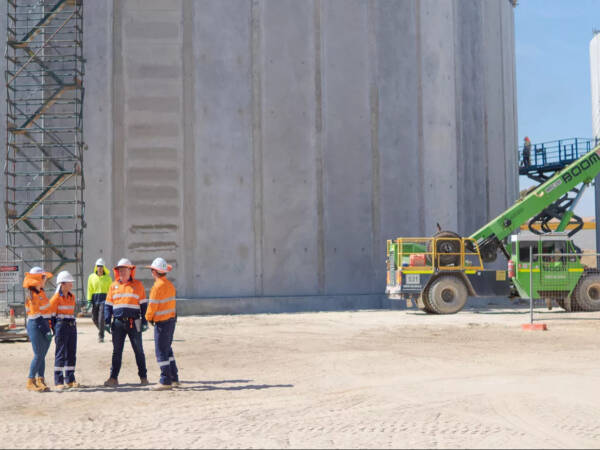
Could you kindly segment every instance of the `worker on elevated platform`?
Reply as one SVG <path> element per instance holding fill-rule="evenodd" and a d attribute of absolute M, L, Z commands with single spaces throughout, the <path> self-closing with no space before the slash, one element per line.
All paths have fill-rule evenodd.
<path fill-rule="evenodd" d="M 530 166 L 531 164 L 530 160 L 531 154 L 531 143 L 530 138 L 526 136 L 524 139 L 524 144 L 522 154 L 522 166 L 526 168 Z"/>

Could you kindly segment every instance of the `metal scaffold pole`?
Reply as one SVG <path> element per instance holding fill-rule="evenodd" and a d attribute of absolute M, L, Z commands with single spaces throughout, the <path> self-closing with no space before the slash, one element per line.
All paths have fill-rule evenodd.
<path fill-rule="evenodd" d="M 7 251 L 22 258 L 22 273 L 34 266 L 40 266 L 55 274 L 62 270 L 69 270 L 75 278 L 74 291 L 78 300 L 83 302 L 83 241 L 84 217 L 83 136 L 84 60 L 82 52 L 83 30 L 83 8 L 81 0 L 7 0 L 7 39 L 5 80 L 7 97 L 6 126 L 5 202 Z M 22 288 L 17 284 L 9 294 L 9 302 L 23 303 Z M 50 279 L 49 292 L 54 280 Z"/>

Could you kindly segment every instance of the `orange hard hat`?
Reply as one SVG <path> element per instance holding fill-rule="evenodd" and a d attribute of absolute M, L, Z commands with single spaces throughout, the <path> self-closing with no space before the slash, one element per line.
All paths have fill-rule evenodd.
<path fill-rule="evenodd" d="M 526 136 L 524 139 L 525 141 L 529 141 L 530 140 L 529 137 Z"/>

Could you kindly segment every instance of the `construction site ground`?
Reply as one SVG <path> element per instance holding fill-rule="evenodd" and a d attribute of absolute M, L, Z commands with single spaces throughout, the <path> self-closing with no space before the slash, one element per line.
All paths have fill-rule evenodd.
<path fill-rule="evenodd" d="M 0 445 L 4 448 L 453 448 L 598 448 L 600 441 L 600 313 L 566 313 L 557 307 L 549 312 L 537 308 L 536 317 L 548 325 L 548 331 L 523 331 L 520 326 L 529 320 L 527 304 L 508 307 L 493 304 L 481 310 L 469 309 L 452 316 L 428 316 L 416 310 L 180 317 L 173 346 L 180 369 L 181 389 L 159 392 L 140 386 L 131 346 L 126 344 L 119 389 L 102 387 L 109 373 L 112 348 L 109 335 L 104 343 L 97 343 L 95 329 L 90 319 L 78 319 L 77 379 L 84 387 L 73 391 L 41 393 L 25 391 L 25 383 L 32 352 L 29 342 L 0 343 L 0 397 Z M 156 384 L 159 372 L 154 355 L 152 329 L 143 335 L 150 381 Z M 46 360 L 46 379 L 52 381 L 54 343 Z"/>

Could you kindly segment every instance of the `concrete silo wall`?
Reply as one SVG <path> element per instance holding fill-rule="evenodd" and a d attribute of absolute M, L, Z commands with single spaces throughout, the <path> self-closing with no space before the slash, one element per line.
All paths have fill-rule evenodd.
<path fill-rule="evenodd" d="M 293 296 L 382 293 L 385 286 L 385 240 L 402 235 L 432 235 L 437 224 L 467 235 L 510 205 L 517 195 L 516 118 L 513 11 L 509 1 L 449 0 L 375 1 L 353 0 L 168 0 L 124 0 L 85 3 L 85 51 L 87 56 L 85 122 L 86 223 L 85 246 L 86 268 L 100 255 L 112 262 L 125 255 L 141 266 L 159 254 L 172 262 L 179 295 L 190 297 Z"/>
<path fill-rule="evenodd" d="M 592 129 L 595 138 L 600 138 L 600 33 L 595 35 L 595 36 L 590 43 L 590 57 L 591 79 L 591 93 L 592 115 Z"/>

